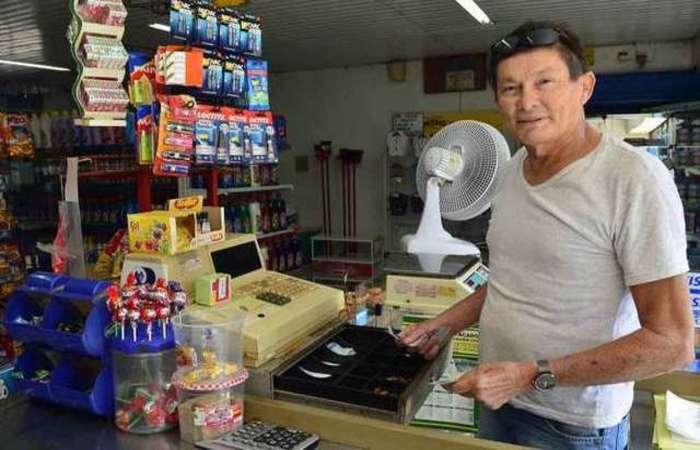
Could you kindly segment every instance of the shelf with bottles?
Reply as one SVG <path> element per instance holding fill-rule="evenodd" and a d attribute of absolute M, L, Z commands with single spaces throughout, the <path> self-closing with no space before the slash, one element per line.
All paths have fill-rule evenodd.
<path fill-rule="evenodd" d="M 287 230 L 289 231 L 281 235 L 278 233 L 272 233 L 267 236 L 259 237 L 258 240 L 260 247 L 267 269 L 272 271 L 285 273 L 300 269 L 304 264 L 303 252 L 300 244 L 300 240 L 293 230 Z"/>
<path fill-rule="evenodd" d="M 274 196 L 270 193 L 247 194 L 249 195 L 222 194 L 218 195 L 218 203 L 224 210 L 227 230 L 234 233 L 250 233 L 263 236 L 273 233 L 284 233 L 289 227 L 286 202 L 279 193 Z"/>
<path fill-rule="evenodd" d="M 238 165 L 221 167 L 217 167 L 218 174 L 218 178 L 217 188 L 219 193 L 241 193 L 274 190 L 292 190 L 294 186 L 287 184 L 279 184 L 278 164 L 251 164 L 249 165 Z M 207 195 L 207 190 L 206 179 L 208 170 L 200 168 L 196 169 L 190 179 L 188 190 L 191 195 Z"/>

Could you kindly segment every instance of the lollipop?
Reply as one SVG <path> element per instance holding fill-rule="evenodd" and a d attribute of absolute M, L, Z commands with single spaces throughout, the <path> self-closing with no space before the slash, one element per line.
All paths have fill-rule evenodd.
<path fill-rule="evenodd" d="M 132 310 L 139 310 L 141 306 L 141 302 L 139 296 L 135 293 L 134 293 L 126 300 L 125 305 L 127 309 Z"/>
<path fill-rule="evenodd" d="M 130 323 L 132 329 L 133 341 L 136 342 L 137 334 L 137 327 L 139 319 L 141 315 L 138 310 L 129 310 L 128 312 L 128 316 Z"/>
<path fill-rule="evenodd" d="M 157 313 L 154 309 L 146 307 L 141 312 L 141 319 L 147 326 L 147 330 L 148 340 L 151 341 L 152 339 L 152 322 L 157 318 Z"/>
<path fill-rule="evenodd" d="M 136 281 L 137 281 L 136 275 L 134 272 L 130 272 L 127 276 L 125 287 L 132 287 L 136 285 Z"/>
<path fill-rule="evenodd" d="M 125 340 L 125 321 L 128 315 L 129 311 L 125 308 L 121 307 L 117 312 L 117 319 L 120 322 L 121 340 Z"/>
<path fill-rule="evenodd" d="M 170 306 L 162 306 L 157 309 L 157 316 L 161 323 L 162 333 L 162 337 L 165 341 L 166 337 L 166 326 L 168 321 L 170 317 Z"/>

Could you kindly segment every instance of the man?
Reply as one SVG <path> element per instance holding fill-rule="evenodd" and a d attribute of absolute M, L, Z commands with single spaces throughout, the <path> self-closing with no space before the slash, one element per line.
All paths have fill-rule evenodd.
<path fill-rule="evenodd" d="M 403 344 L 417 346 L 426 357 L 434 357 L 440 351 L 435 338 L 423 339 L 446 325 L 453 334 L 479 321 L 481 330 L 480 365 L 448 388 L 455 392 L 473 397 L 483 405 L 479 419 L 480 437 L 540 448 L 565 449 L 625 449 L 629 432 L 629 413 L 633 398 L 633 381 L 677 369 L 693 359 L 693 322 L 687 293 L 684 214 L 673 180 L 660 161 L 610 135 L 599 133 L 585 122 L 584 106 L 592 95 L 596 79 L 585 63 L 579 38 L 565 27 L 551 23 L 526 23 L 492 46 L 491 77 L 497 102 L 511 132 L 525 146 L 510 160 L 500 191 L 492 205 L 492 216 L 487 237 L 491 273 L 488 285 L 439 316 L 402 332 Z"/>

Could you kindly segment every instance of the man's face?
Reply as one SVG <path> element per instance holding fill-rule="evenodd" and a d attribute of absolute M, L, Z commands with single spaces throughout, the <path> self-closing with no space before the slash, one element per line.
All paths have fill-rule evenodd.
<path fill-rule="evenodd" d="M 504 60 L 498 65 L 496 95 L 498 105 L 505 116 L 509 129 L 521 143 L 530 146 L 545 145 L 560 142 L 562 138 L 573 132 L 583 118 L 583 106 L 590 97 L 595 83 L 595 76 L 590 72 L 581 76 L 576 80 L 572 80 L 567 66 L 558 50 L 551 48 L 539 48 L 512 56 Z"/>

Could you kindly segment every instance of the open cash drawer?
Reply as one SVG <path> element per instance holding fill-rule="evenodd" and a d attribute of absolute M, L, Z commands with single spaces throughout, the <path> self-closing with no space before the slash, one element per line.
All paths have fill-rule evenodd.
<path fill-rule="evenodd" d="M 416 354 L 407 352 L 396 344 L 393 338 L 383 329 L 344 324 L 338 329 L 291 358 L 276 371 L 273 380 L 274 398 L 296 401 L 369 415 L 400 423 L 409 423 L 432 389 L 430 378 L 438 378 L 444 368 L 448 351 L 443 350 L 435 360 L 429 361 Z M 343 349 L 352 349 L 355 353 L 342 357 Z M 327 347 L 334 344 L 340 346 L 335 353 Z"/>

